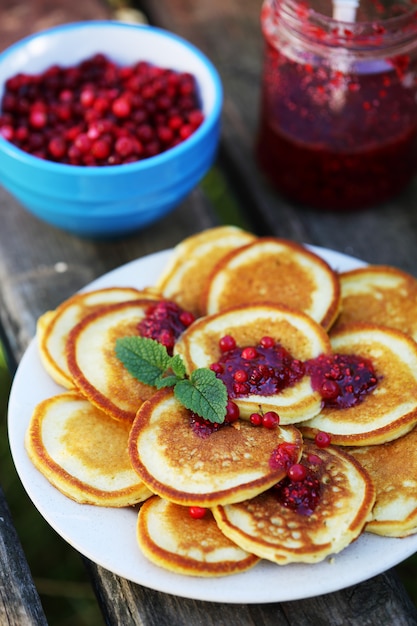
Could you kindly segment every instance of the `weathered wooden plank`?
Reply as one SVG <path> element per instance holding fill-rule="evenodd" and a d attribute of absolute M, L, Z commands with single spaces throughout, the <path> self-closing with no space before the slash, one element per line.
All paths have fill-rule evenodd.
<path fill-rule="evenodd" d="M 417 622 L 417 613 L 395 572 L 391 571 L 336 593 L 299 601 L 258 605 L 224 604 L 191 600 L 165 594 L 130 583 L 110 573 L 93 563 L 87 561 L 86 565 L 102 607 L 111 624 L 122 624 L 126 626 L 188 626 L 192 625 L 217 626 L 230 626 L 234 624 L 241 626 L 312 626 L 373 626 L 379 624 L 395 624 L 395 626 L 415 626 Z"/>
<path fill-rule="evenodd" d="M 300 602 L 283 603 L 282 605 L 289 623 L 299 626 L 372 626 L 376 625 L 415 626 L 417 622 L 417 613 L 395 572 L 392 570 L 359 584 L 332 594 L 320 596 L 313 599 Z"/>
<path fill-rule="evenodd" d="M 47 622 L 36 590 L 29 569 L 21 544 L 14 528 L 10 512 L 6 503 L 3 492 L 0 487 L 0 625 L 5 626 L 46 626 Z"/>

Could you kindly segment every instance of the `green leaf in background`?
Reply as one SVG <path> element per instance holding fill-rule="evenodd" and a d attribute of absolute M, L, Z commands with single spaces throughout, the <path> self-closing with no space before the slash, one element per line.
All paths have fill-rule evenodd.
<path fill-rule="evenodd" d="M 136 336 L 120 338 L 116 341 L 116 355 L 126 368 L 135 378 L 144 383 L 156 387 L 169 366 L 172 360 L 164 346 L 153 339 Z"/>
<path fill-rule="evenodd" d="M 223 423 L 226 414 L 227 396 L 227 392 L 225 384 L 217 378 L 214 372 L 207 368 L 200 368 L 191 373 L 190 379 L 186 379 L 178 381 L 174 388 L 174 393 L 177 399 L 188 409 L 194 412 L 200 416 L 212 422 Z"/>

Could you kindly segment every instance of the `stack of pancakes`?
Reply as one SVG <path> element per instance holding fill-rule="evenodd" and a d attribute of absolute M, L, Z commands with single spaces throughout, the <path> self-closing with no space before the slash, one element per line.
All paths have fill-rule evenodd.
<path fill-rule="evenodd" d="M 59 491 L 78 502 L 110 507 L 138 506 L 137 539 L 141 550 L 152 562 L 178 573 L 199 576 L 221 576 L 243 571 L 265 558 L 280 565 L 294 562 L 315 563 L 342 551 L 364 531 L 399 538 L 417 532 L 417 327 L 417 280 L 404 272 L 385 266 L 370 266 L 340 274 L 313 252 L 298 244 L 275 237 L 260 238 L 231 225 L 207 230 L 180 242 L 156 283 L 143 290 L 116 287 L 77 295 L 41 317 L 36 330 L 41 361 L 49 375 L 64 389 L 61 394 L 40 403 L 35 409 L 26 435 L 26 448 L 33 463 Z M 219 360 L 219 339 L 229 333 L 241 348 L 254 345 L 268 335 L 301 361 L 335 353 L 360 356 L 373 362 L 379 384 L 355 406 L 342 409 L 326 407 L 308 375 L 292 386 L 274 394 L 235 397 L 241 419 L 204 436 L 192 430 L 190 412 L 179 403 L 171 387 L 159 391 L 136 380 L 115 356 L 116 339 L 139 334 L 138 323 L 145 317 L 150 301 L 173 300 L 197 318 L 178 338 L 173 351 L 182 357 L 188 374 Z M 280 425 L 272 429 L 252 425 L 249 415 L 273 410 L 280 415 Z M 332 443 L 324 447 L 314 438 L 325 431 Z M 271 462 L 284 450 L 285 463 Z M 301 477 L 291 473 L 291 467 L 301 471 Z"/>

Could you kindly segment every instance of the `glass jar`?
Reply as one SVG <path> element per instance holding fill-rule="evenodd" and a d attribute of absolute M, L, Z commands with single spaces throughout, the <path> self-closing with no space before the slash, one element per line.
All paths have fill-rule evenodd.
<path fill-rule="evenodd" d="M 262 8 L 261 21 L 265 44 L 260 123 L 256 150 L 259 165 L 280 192 L 298 203 L 329 210 L 357 209 L 385 201 L 399 192 L 411 179 L 416 172 L 417 150 L 417 6 L 406 1 L 384 6 L 384 0 L 361 0 L 356 8 L 354 4 L 341 5 L 342 0 L 310 0 L 308 5 L 298 0 L 265 0 Z"/>

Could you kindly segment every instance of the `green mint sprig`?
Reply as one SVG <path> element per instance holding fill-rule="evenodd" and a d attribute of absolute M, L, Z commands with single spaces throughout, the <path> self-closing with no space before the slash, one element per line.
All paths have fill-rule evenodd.
<path fill-rule="evenodd" d="M 137 336 L 131 336 L 117 339 L 115 349 L 116 355 L 132 376 L 141 382 L 159 389 L 166 387 L 173 387 L 175 396 L 181 404 L 201 417 L 212 422 L 223 423 L 226 415 L 226 407 L 228 398 L 225 384 L 209 368 L 200 368 L 195 370 L 187 377 L 185 365 L 180 355 L 170 356 L 164 346 L 154 339 Z"/>

